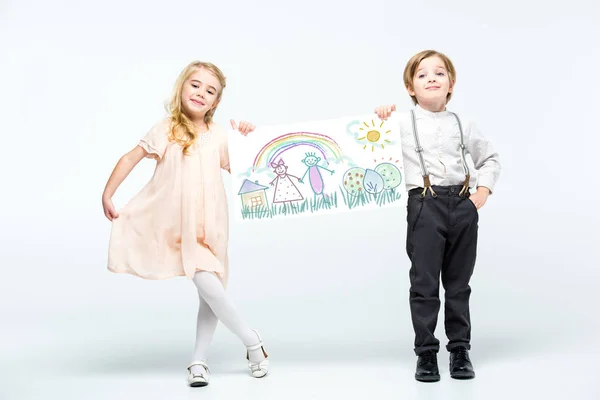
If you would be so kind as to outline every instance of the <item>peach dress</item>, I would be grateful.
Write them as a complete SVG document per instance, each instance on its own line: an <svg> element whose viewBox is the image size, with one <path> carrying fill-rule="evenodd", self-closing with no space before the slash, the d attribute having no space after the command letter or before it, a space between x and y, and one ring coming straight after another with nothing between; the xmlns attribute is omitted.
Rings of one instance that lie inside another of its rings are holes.
<svg viewBox="0 0 600 400"><path fill-rule="evenodd" d="M213 123L208 132L198 137L188 156L183 155L181 146L168 140L170 121L166 118L159 122L140 140L139 145L149 153L148 158L156 159L157 163L153 176L143 189L119 212L119 217L112 222L108 256L108 270L117 273L127 273L146 279L164 279L183 275L191 279L198 270L215 272L225 287L228 279L228 205L221 173L221 168L230 172L227 136L226 131Z"/></svg>

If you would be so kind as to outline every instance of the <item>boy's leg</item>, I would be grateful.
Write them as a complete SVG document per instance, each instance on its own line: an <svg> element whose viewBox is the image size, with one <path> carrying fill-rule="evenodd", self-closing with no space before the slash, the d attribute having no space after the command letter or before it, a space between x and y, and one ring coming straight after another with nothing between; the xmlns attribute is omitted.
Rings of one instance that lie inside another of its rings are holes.
<svg viewBox="0 0 600 400"><path fill-rule="evenodd" d="M458 347L463 347L470 350L471 328L469 305L471 289L469 284L474 268L476 258L478 229L478 211L469 198L452 197L448 238L441 276L445 294L445 328L448 341L447 350L450 351Z"/></svg>
<svg viewBox="0 0 600 400"><path fill-rule="evenodd" d="M442 269L442 281L445 291L445 328L448 341L447 349L450 353L450 374L453 379L470 379L476 376L469 355L471 335L471 325L469 307L469 302L471 291L469 284L474 268L476 256L478 225L478 212L471 200L467 198L453 197L451 203L449 232L446 252Z"/></svg>
<svg viewBox="0 0 600 400"><path fill-rule="evenodd" d="M414 351L418 356L428 351L439 352L439 341L434 335L440 307L439 290L439 277L444 255L447 213L445 209L447 205L446 197L433 198L428 194L425 198L421 198L417 195L411 195L408 200L407 231L407 253L411 261L410 275L410 295L409 299L412 321L415 334Z"/></svg>

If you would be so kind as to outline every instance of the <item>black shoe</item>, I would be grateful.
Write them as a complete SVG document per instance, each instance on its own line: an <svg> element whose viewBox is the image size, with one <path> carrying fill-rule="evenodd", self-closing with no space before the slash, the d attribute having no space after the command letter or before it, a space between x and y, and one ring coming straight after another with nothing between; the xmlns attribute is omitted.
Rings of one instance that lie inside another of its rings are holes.
<svg viewBox="0 0 600 400"><path fill-rule="evenodd" d="M415 378L417 381L426 382L436 382L440 380L440 376L437 361L437 352L430 350L418 356Z"/></svg>
<svg viewBox="0 0 600 400"><path fill-rule="evenodd" d="M464 347L459 347L454 349L450 353L450 376L455 379L471 379L475 377L475 373L471 362L469 356L468 350Z"/></svg>

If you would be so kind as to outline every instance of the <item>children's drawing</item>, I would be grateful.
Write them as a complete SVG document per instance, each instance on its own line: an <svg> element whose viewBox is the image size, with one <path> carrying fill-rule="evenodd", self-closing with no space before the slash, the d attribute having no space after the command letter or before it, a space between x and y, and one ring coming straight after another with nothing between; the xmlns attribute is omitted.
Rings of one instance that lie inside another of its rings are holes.
<svg viewBox="0 0 600 400"><path fill-rule="evenodd" d="M343 186L346 191L353 196L357 196L364 193L363 181L365 174L365 170L359 167L355 167L348 170L344 175L344 179Z"/></svg>
<svg viewBox="0 0 600 400"><path fill-rule="evenodd" d="M308 168L300 180L301 184L308 173L310 185L315 195L323 194L324 187L324 183L323 178L319 169L322 169L331 173L332 174L335 172L323 166L319 166L318 164L321 160L321 158L316 156L315 153L307 153L302 161Z"/></svg>
<svg viewBox="0 0 600 400"><path fill-rule="evenodd" d="M269 167L275 160L280 158L287 152L301 147L310 148L319 153L321 159L328 165L333 161L338 161L343 159L343 155L340 147L336 141L329 136L318 133L300 131L285 134L276 137L260 148L253 161L252 172L260 172Z"/></svg>
<svg viewBox="0 0 600 400"><path fill-rule="evenodd" d="M383 179L378 173L370 169L366 169L365 173L364 184L366 192L375 194L380 193L383 189L384 184Z"/></svg>
<svg viewBox="0 0 600 400"><path fill-rule="evenodd" d="M350 169L345 173L343 185L345 190L350 194L354 196L360 195L364 192L368 193L377 194L385 190L392 190L399 186L402 182L402 176L400 170L393 164L388 162L384 162L377 165L374 169L355 167Z"/></svg>
<svg viewBox="0 0 600 400"><path fill-rule="evenodd" d="M346 205L351 208L363 204L372 200L380 204L398 201L401 195L396 189L402 184L402 173L399 167L392 163L392 157L387 161L379 160L373 160L377 165L373 168L369 168L353 167L346 171L343 178L342 187L347 194L343 198Z"/></svg>
<svg viewBox="0 0 600 400"><path fill-rule="evenodd" d="M374 152L376 148L383 150L387 147L386 146L394 144L395 142L391 140L391 136L392 130L385 127L387 121L371 119L370 124L366 121L355 120L350 122L347 126L347 130L348 134L354 137L355 142L361 145L363 150Z"/></svg>
<svg viewBox="0 0 600 400"><path fill-rule="evenodd" d="M287 173L288 168L281 158L278 163L273 163L271 164L274 169L274 171L277 175L275 179L269 183L271 186L275 186L273 203L282 203L303 200L303 196L293 182L291 178L293 178L301 182L300 178Z"/></svg>
<svg viewBox="0 0 600 400"><path fill-rule="evenodd" d="M229 150L233 184L239 190L234 209L240 209L234 216L237 221L293 217L372 209L384 207L401 206L404 194L401 141L397 127L393 120L383 121L372 115L349 118L342 118L293 124L285 126L258 127L253 133L247 136L230 133Z"/></svg>
<svg viewBox="0 0 600 400"><path fill-rule="evenodd" d="M388 190L394 189L398 187L402 182L402 175L398 167L393 164L389 162L385 162L378 164L374 171L382 177L383 181L383 189Z"/></svg>
<svg viewBox="0 0 600 400"><path fill-rule="evenodd" d="M258 181L252 182L245 178L239 190L238 194L241 198L242 210L245 214L268 213L269 208L265 191L269 188L259 184Z"/></svg>

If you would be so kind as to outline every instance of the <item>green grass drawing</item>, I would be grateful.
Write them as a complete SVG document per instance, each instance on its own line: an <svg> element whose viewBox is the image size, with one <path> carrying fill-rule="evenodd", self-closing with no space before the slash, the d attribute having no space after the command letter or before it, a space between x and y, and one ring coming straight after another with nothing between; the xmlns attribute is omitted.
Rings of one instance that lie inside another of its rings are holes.
<svg viewBox="0 0 600 400"><path fill-rule="evenodd" d="M252 209L246 206L242 206L242 219L263 219L272 218L279 215L287 216L308 213L314 213L321 210L338 208L338 193L334 191L333 195L320 195L298 202L278 204L273 204L269 207L263 206L258 208ZM375 202L379 207L399 201L402 197L402 193L398 192L394 189L389 190L385 190L377 194L365 192L357 196L349 195L346 191L343 186L339 186L344 205L349 209L364 206Z"/></svg>
<svg viewBox="0 0 600 400"><path fill-rule="evenodd" d="M366 204L375 203L381 207L381 206L395 202L402 198L402 194L394 189L389 190L385 190L377 194L365 192L357 196L351 195L346 192L343 186L340 186L340 190L343 198L344 204L350 209L366 205Z"/></svg>
<svg viewBox="0 0 600 400"><path fill-rule="evenodd" d="M278 215L295 215L309 212L313 213L323 209L332 209L338 207L338 199L337 192L332 195L322 195L313 197L300 202L277 204L273 204L268 208L264 206L259 208L251 209L246 206L242 206L242 219L259 219L272 218Z"/></svg>
<svg viewBox="0 0 600 400"><path fill-rule="evenodd" d="M271 217L270 213L270 209L265 206L258 207L253 209L243 204L242 209L242 215L243 219L258 219L269 218Z"/></svg>

